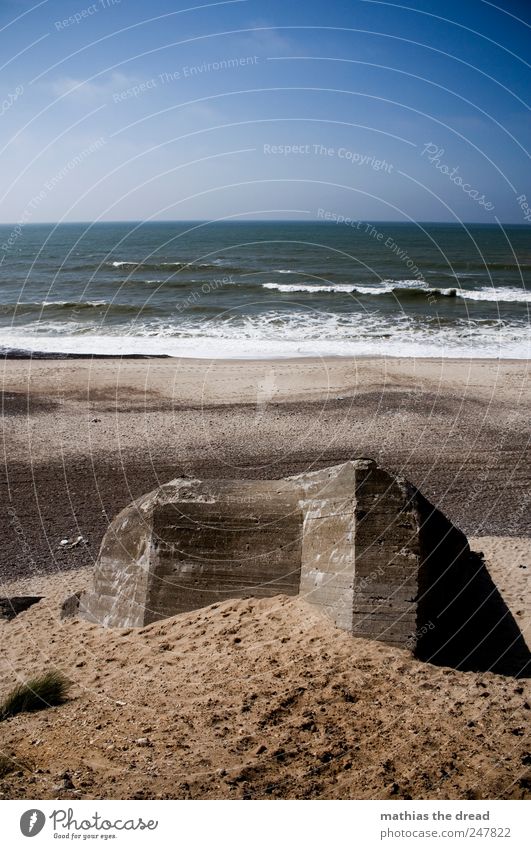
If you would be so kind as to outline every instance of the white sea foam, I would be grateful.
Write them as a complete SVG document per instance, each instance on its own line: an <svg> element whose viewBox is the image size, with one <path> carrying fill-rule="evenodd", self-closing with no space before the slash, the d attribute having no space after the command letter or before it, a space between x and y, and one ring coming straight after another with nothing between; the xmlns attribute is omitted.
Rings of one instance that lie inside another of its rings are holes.
<svg viewBox="0 0 531 849"><path fill-rule="evenodd" d="M494 302L514 302L531 303L531 291L523 289L498 287L485 287L474 290L462 289L455 287L442 289L428 286L420 280L398 280L396 281L384 281L380 284L373 285L341 284L312 284L306 283L282 284L271 282L262 284L263 288L278 291L285 294L302 293L313 294L332 293L368 295L372 297L391 294L403 295L409 292L413 294L422 293L429 295L445 297L457 297L467 300Z"/></svg>
<svg viewBox="0 0 531 849"><path fill-rule="evenodd" d="M312 284L281 284L270 282L261 285L265 289L276 290L283 293L352 293L359 290L360 287L356 287L350 284L332 284L328 285Z"/></svg>
<svg viewBox="0 0 531 849"><path fill-rule="evenodd" d="M14 310L23 308L46 309L44 308L70 307L73 309L88 307L110 306L114 305L110 302L105 300L89 301L53 300L45 300L43 301L16 301L10 304L0 303L0 309L7 308Z"/></svg>
<svg viewBox="0 0 531 849"><path fill-rule="evenodd" d="M89 326L73 321L39 323L38 331L33 327L4 330L1 344L4 349L16 349L44 352L121 355L136 354L207 358L244 358L331 356L371 356L474 358L505 358L528 359L531 352L531 338L528 325L524 322L460 321L451 326L416 321L404 315L384 320L378 315L359 314L338 316L320 312L308 311L299 314L269 313L226 320L132 322L121 326Z"/></svg>
<svg viewBox="0 0 531 849"><path fill-rule="evenodd" d="M400 280L398 281L384 281L380 284L372 285L366 285L339 283L335 284L315 284L305 283L283 284L272 282L262 284L263 288L279 291L283 293L327 293L356 294L378 296L398 292L405 292L409 290L415 293L419 292L449 294L456 290L440 290L429 287L421 281L415 280Z"/></svg>
<svg viewBox="0 0 531 849"><path fill-rule="evenodd" d="M187 262L181 261L161 261L153 256L146 260L131 261L117 260L106 264L115 268L141 268L158 267L179 268L186 269L187 267L196 268L204 268L221 267L227 264L222 259L216 258L208 262L201 262L191 261Z"/></svg>
<svg viewBox="0 0 531 849"><path fill-rule="evenodd" d="M502 302L512 302L531 303L531 291L523 288L485 287L475 290L457 290L457 295L465 299L481 301Z"/></svg>

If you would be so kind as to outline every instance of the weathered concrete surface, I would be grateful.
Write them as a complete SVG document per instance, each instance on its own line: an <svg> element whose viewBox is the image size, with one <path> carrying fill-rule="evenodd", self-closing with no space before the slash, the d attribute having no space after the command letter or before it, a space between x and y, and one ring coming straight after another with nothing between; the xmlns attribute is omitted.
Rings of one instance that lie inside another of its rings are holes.
<svg viewBox="0 0 531 849"><path fill-rule="evenodd" d="M427 640L434 629L440 631L440 618L450 598L458 597L470 578L473 561L465 536L404 479L388 473L371 460L362 459L277 481L173 480L130 505L115 518L103 540L95 572L93 591L80 598L79 613L106 626L128 627L137 626L234 597L260 597L302 593L308 602L319 607L340 627L357 635L415 649L421 639Z"/></svg>

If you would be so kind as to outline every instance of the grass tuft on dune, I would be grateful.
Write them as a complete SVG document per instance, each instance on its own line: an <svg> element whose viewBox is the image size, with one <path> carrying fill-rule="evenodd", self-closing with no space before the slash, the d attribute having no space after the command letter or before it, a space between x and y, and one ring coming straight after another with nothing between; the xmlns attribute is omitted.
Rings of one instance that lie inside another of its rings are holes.
<svg viewBox="0 0 531 849"><path fill-rule="evenodd" d="M62 704L66 701L70 683L60 672L53 670L31 679L15 687L8 695L0 706L0 720L26 712L33 712Z"/></svg>

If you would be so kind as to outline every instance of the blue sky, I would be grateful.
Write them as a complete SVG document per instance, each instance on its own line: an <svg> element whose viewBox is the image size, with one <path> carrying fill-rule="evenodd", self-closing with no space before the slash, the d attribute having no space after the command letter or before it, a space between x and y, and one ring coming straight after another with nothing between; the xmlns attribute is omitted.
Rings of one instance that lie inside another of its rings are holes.
<svg viewBox="0 0 531 849"><path fill-rule="evenodd" d="M476 221L526 223L525 202L531 203L528 113L530 16L527 2L439 2L411 0L406 5L360 0L345 2L255 2L204 3L121 0L19 2L0 0L1 79L0 98L0 222L248 218L320 218L327 214L369 220Z"/></svg>

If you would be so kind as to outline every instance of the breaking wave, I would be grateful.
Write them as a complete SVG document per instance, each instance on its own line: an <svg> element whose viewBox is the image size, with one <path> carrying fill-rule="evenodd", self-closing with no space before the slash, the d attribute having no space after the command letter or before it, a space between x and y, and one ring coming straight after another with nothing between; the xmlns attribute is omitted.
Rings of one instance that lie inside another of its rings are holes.
<svg viewBox="0 0 531 849"><path fill-rule="evenodd" d="M428 286L418 281L384 281L379 285L335 284L283 284L271 282L262 284L264 289L275 290L285 294L303 293L308 294L318 294L329 293L363 295L374 297L386 295L393 295L404 298L429 297L461 298L467 300L491 302L512 302L531 303L531 291L516 288L490 287L484 287L480 289L470 290L453 287L442 289Z"/></svg>
<svg viewBox="0 0 531 849"><path fill-rule="evenodd" d="M168 271L173 270L173 272L182 271L212 271L228 273L238 273L244 270L238 266L233 266L226 264L221 260L214 260L210 262L154 261L147 262L141 261L115 260L106 263L107 266L116 270L131 271Z"/></svg>

